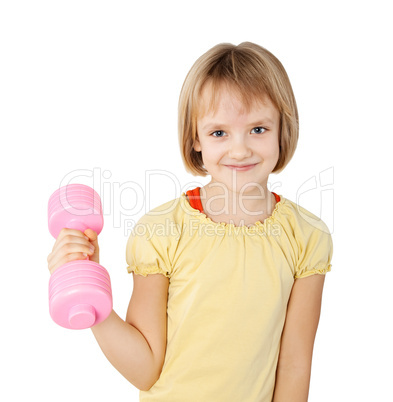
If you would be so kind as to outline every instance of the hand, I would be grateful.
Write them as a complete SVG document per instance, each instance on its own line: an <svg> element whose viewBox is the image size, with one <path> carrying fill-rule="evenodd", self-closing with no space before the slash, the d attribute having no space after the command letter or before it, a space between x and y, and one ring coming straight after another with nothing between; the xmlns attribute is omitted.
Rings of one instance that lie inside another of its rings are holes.
<svg viewBox="0 0 393 402"><path fill-rule="evenodd" d="M99 263L99 249L97 237L97 233L89 228L84 232L72 229L62 229L58 236L51 253L49 254L47 259L48 263L48 269L52 275L56 269L68 262L76 260L85 260L88 256L91 261Z"/></svg>

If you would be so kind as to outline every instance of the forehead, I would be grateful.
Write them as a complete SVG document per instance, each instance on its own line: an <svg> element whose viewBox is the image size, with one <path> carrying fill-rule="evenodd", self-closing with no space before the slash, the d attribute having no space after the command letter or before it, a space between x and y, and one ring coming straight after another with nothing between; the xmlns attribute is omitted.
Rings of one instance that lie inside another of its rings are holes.
<svg viewBox="0 0 393 402"><path fill-rule="evenodd" d="M276 108L269 97L265 92L251 93L246 89L241 89L225 83L220 83L216 86L211 82L207 82L201 89L196 108L196 115L198 119L209 116L213 116L218 112L234 112L238 114L242 114L249 113L262 107L265 110L271 109L272 113L275 114Z"/></svg>

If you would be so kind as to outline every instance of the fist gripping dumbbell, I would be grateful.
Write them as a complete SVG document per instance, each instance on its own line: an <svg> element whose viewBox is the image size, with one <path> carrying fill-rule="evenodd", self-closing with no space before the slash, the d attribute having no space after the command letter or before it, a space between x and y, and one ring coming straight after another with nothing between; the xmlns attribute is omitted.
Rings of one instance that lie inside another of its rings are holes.
<svg viewBox="0 0 393 402"><path fill-rule="evenodd" d="M110 278L106 269L99 264L87 259L68 262L61 266L51 275L49 283L49 304L50 314L53 320L62 327L73 329L83 329L91 327L105 320L112 310L112 296ZM79 184L71 184L60 188L53 193L49 200L48 207L48 224L50 233L56 238L63 228L75 229L83 232L89 228L100 234L103 226L103 218L101 201L99 195L90 187Z"/></svg>

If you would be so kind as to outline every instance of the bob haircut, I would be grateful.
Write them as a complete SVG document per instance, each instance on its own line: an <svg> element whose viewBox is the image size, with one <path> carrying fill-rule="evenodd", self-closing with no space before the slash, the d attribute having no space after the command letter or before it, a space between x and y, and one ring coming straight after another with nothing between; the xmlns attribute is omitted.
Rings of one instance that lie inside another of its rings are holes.
<svg viewBox="0 0 393 402"><path fill-rule="evenodd" d="M267 95L280 113L280 124L279 139L280 153L278 161L272 173L279 173L284 169L293 156L297 145L299 133L299 122L296 102L288 76L280 61L271 53L263 47L250 42L244 42L236 46L229 43L222 43L215 46L198 58L188 73L183 84L179 98L178 119L179 142L183 161L187 171L195 176L206 176L208 173L204 166L201 152L194 151L194 144L197 137L197 118L200 112L200 97L205 84L210 83L212 90L209 108L215 107L220 86L224 84L236 91L248 111L255 101L263 101Z"/></svg>

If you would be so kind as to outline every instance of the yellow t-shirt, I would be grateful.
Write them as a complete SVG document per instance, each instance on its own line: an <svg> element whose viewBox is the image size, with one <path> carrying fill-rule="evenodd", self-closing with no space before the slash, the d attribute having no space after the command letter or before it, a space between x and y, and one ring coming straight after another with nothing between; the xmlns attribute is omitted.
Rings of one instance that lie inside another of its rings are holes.
<svg viewBox="0 0 393 402"><path fill-rule="evenodd" d="M330 271L333 247L329 230L322 220L293 202L281 196L270 217L249 227L223 223L215 223L203 213L191 207L184 192L180 197L161 205L142 217L135 226L127 244L127 255L128 271L139 275L164 274L169 278L167 314L167 349L161 376L149 391L140 391L140 402L272 402L281 336L286 315L287 304L295 278L301 278Z"/></svg>

